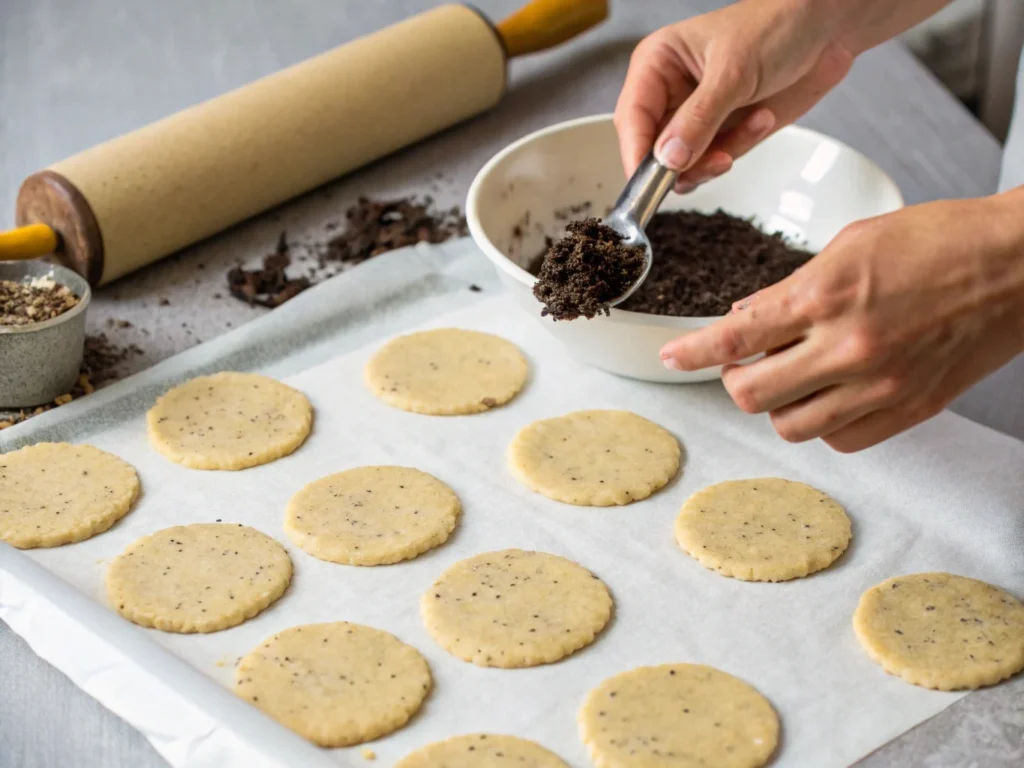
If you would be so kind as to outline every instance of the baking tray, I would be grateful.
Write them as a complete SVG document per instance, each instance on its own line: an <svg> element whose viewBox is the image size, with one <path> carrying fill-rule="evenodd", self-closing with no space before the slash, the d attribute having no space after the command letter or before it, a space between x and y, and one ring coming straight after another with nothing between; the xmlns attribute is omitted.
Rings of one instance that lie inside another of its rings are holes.
<svg viewBox="0 0 1024 768"><path fill-rule="evenodd" d="M320 751L229 694L234 662L269 634L299 623L347 619L388 630L425 653L436 687L409 726L370 745L382 766L431 740L474 730L510 733L537 740L577 767L590 764L576 731L575 714L587 691L609 675L643 664L679 661L711 664L751 682L780 712L783 738L774 766L845 766L946 707L962 694L922 690L887 675L859 650L849 620L861 591L894 574L943 569L991 581L1018 594L1024 591L1023 444L949 414L868 452L844 457L817 443L793 446L780 442L766 418L745 416L733 407L719 384L680 386L636 382L580 366L539 327L504 297L488 265L469 240L392 252L306 292L273 313L91 396L0 433L0 451L44 440L89 442L123 456L138 468L144 492L133 511L105 534L71 546L22 552L0 544L0 617L82 688L141 730L173 766L366 766L360 748ZM559 664L523 670L481 669L449 656L433 643L419 619L419 596L448 565L475 553L508 547L539 549L575 559L601 576L617 600L614 620L593 645ZM209 635L177 635L135 627L106 607L102 580L106 564L135 538L168 525L219 519L251 524L286 544L295 564L295 580L282 600L242 626ZM852 547L833 567L812 577L782 584L748 584L712 574L677 549L671 525L682 501L695 490L722 479L775 475L812 483L842 501L855 525ZM449 543L408 563L374 569L321 563L293 546L281 530L286 500L306 482L349 466L400 463L433 473L456 489L465 509L460 525ZM675 432L685 449L681 476L649 500L619 509L565 506L530 492L505 471L505 446L520 427L537 418L602 406L631 409ZM240 473L197 472L169 463L147 446L143 415L159 393L191 376L223 369L256 370L286 381L308 393L316 411L313 435L293 456ZM520 345L531 362L531 379L523 393L507 406L469 417L426 417L394 410L375 400L363 387L360 368L382 340L416 327L450 325L496 332Z"/></svg>

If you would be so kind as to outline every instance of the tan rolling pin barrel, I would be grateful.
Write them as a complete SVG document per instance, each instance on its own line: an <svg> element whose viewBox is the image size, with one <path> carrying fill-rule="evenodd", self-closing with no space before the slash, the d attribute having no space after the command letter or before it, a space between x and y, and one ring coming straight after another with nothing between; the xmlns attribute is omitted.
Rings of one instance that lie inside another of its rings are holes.
<svg viewBox="0 0 1024 768"><path fill-rule="evenodd" d="M55 252L94 285L101 285L498 104L505 87L507 58L556 46L606 18L607 0L536 0L494 27L474 9L460 5L441 6L73 156L27 178L19 191L16 212L17 229L0 235L0 260L37 257Z"/></svg>

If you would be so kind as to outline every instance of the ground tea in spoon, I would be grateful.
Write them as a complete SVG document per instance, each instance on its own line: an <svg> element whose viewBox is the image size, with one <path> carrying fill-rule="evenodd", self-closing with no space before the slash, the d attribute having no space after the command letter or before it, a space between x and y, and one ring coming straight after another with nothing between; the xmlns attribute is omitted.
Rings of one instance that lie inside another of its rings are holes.
<svg viewBox="0 0 1024 768"><path fill-rule="evenodd" d="M608 303L619 297L638 280L645 267L645 248L638 246L627 246L622 244L623 237L594 217L567 224L567 235L552 244L544 256L533 291L536 298L544 304L542 316L550 315L554 320L571 320L582 316L589 319L601 313L608 314Z"/></svg>

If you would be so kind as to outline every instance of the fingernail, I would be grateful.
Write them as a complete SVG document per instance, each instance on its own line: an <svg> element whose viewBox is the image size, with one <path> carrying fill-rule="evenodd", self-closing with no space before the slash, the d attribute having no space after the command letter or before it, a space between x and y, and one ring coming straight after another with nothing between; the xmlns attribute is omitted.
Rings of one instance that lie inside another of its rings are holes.
<svg viewBox="0 0 1024 768"><path fill-rule="evenodd" d="M692 152L688 149L681 139L673 137L661 144L660 148L655 153L658 162L670 169L680 171L684 169L688 164L692 156Z"/></svg>
<svg viewBox="0 0 1024 768"><path fill-rule="evenodd" d="M675 192L681 195L686 194L693 191L697 186L696 184L689 182L678 182L675 186Z"/></svg>
<svg viewBox="0 0 1024 768"><path fill-rule="evenodd" d="M664 367L669 370L678 371L682 370L674 358L670 357L663 357L662 360Z"/></svg>
<svg viewBox="0 0 1024 768"><path fill-rule="evenodd" d="M752 134L760 136L766 134L771 131L775 123L775 116L770 110L762 109L752 116L748 125L748 129Z"/></svg>

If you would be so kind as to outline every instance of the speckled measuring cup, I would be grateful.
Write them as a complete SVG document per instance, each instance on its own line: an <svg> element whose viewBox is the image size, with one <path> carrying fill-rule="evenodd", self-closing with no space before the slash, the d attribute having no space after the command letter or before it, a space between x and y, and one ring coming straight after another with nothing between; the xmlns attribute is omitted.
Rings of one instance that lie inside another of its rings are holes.
<svg viewBox="0 0 1024 768"><path fill-rule="evenodd" d="M60 395L70 392L78 377L84 349L86 311L91 298L90 285L81 277L67 268L38 261L0 262L0 280L26 282L39 278L51 277L56 283L67 286L79 297L79 303L70 310L52 319L24 326L0 326L0 407L12 408L34 406L50 402Z"/></svg>

